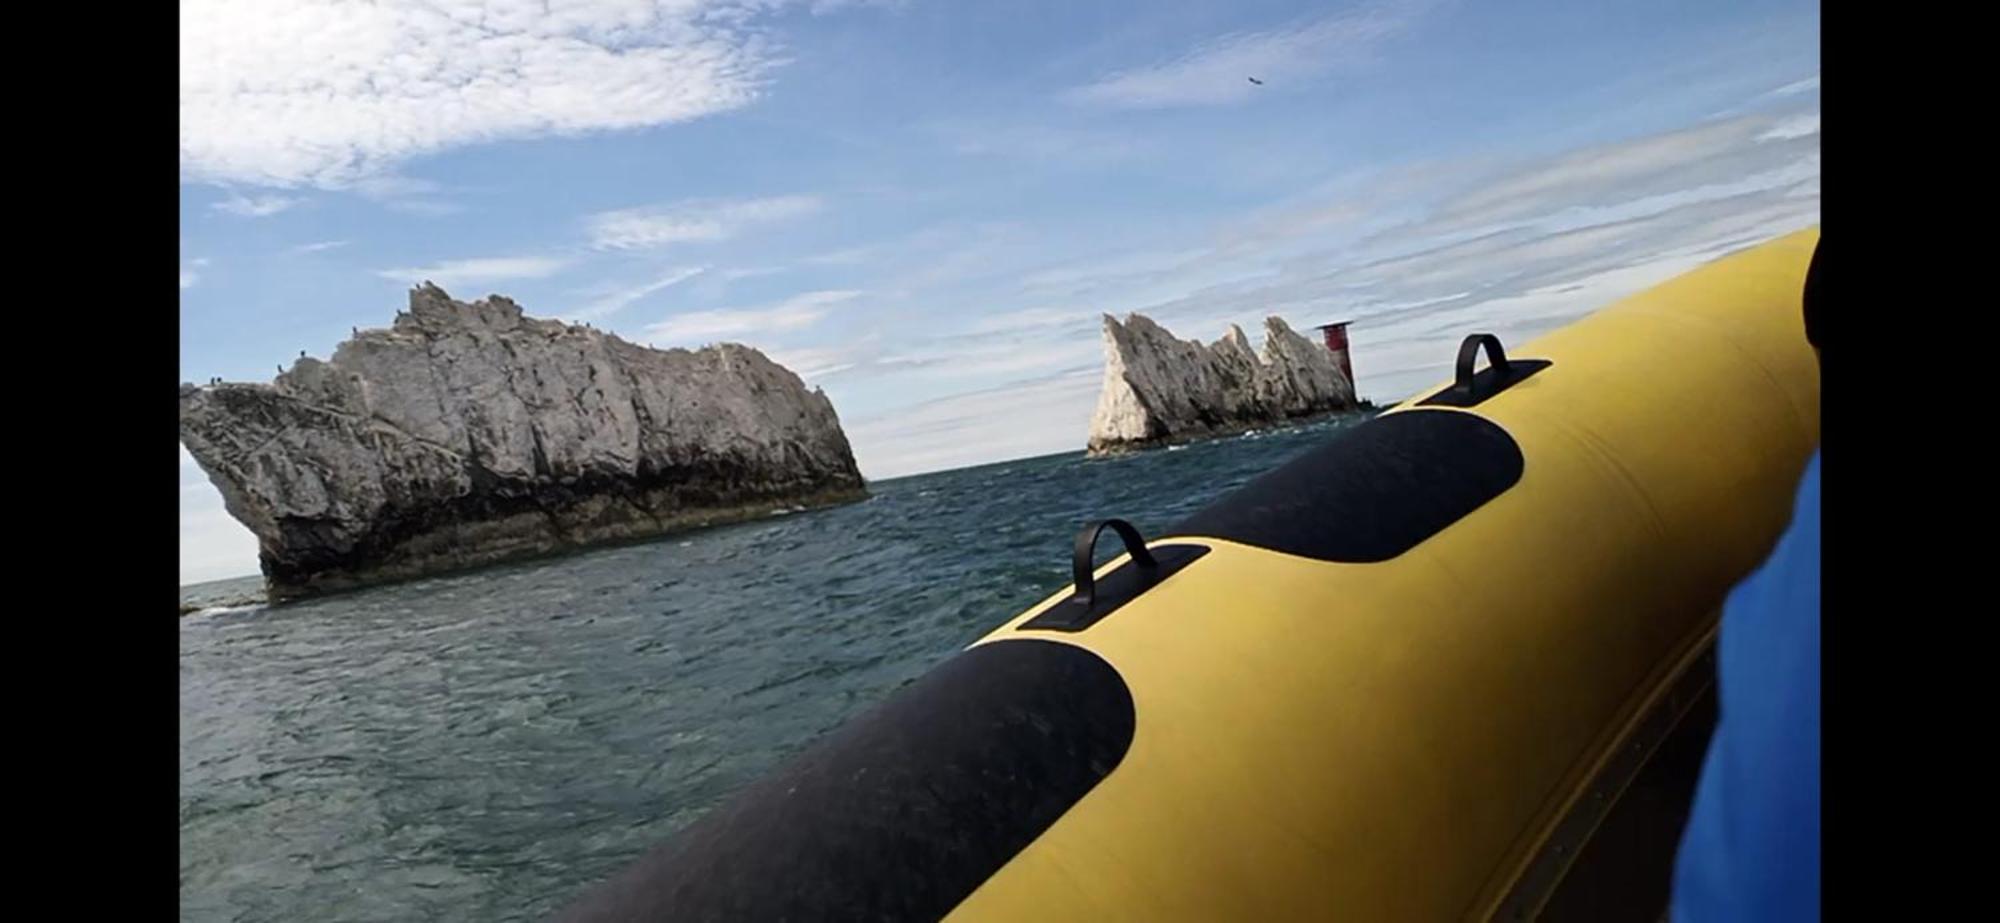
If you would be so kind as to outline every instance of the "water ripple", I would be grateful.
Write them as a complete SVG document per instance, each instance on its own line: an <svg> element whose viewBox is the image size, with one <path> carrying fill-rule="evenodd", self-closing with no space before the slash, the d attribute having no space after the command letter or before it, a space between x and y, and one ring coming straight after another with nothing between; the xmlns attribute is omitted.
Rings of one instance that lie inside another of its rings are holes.
<svg viewBox="0 0 2000 923"><path fill-rule="evenodd" d="M204 614L181 619L181 918L205 921L537 920L807 743L1067 582L1070 537L1085 519L1119 515L1153 535L1218 494L1323 439L1337 422L1102 462L1055 456L879 483L870 502L710 530L575 556L411 582L296 604ZM212 585L184 590L185 602L222 592Z"/></svg>

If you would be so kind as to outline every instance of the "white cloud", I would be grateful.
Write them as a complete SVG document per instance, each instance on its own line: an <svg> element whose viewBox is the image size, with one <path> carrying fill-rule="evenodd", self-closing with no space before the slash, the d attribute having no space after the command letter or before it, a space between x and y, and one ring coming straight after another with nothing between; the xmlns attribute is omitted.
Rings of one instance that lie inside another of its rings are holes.
<svg viewBox="0 0 2000 923"><path fill-rule="evenodd" d="M1811 113L1786 119L1758 136L1758 140L1785 140L1805 137L1820 134L1820 117L1818 113Z"/></svg>
<svg viewBox="0 0 2000 923"><path fill-rule="evenodd" d="M982 222L969 225L937 225L910 235L895 245L896 271L879 287L899 293L942 289L973 282L1017 277L1027 262L1045 258L1047 238L1025 224L1010 222Z"/></svg>
<svg viewBox="0 0 2000 923"><path fill-rule="evenodd" d="M208 265L209 260L205 258L197 258L183 262L179 270L180 288L184 290L193 286L199 281L200 277L199 269Z"/></svg>
<svg viewBox="0 0 2000 923"><path fill-rule="evenodd" d="M358 179L351 184L351 190L361 195L380 201L435 195L444 192L444 187L435 181L398 174L379 174Z"/></svg>
<svg viewBox="0 0 2000 923"><path fill-rule="evenodd" d="M814 325L835 306L858 297L863 292L848 290L826 290L803 293L773 305L761 307L696 311L677 314L646 328L645 337L654 346L675 346L694 345L734 336L795 330Z"/></svg>
<svg viewBox="0 0 2000 923"><path fill-rule="evenodd" d="M434 181L397 174L367 175L354 181L348 186L348 190L395 211L429 217L452 214L463 210L461 206L445 197L446 187Z"/></svg>
<svg viewBox="0 0 2000 923"><path fill-rule="evenodd" d="M542 257L492 257L443 261L427 266L378 270L375 274L381 277L411 283L429 281L446 288L463 285L515 279L548 277L570 265L569 259Z"/></svg>
<svg viewBox="0 0 2000 923"><path fill-rule="evenodd" d="M1806 154L1792 162L1745 176L1602 205L1574 206L1539 217L1543 226L1552 231L1563 231L1575 228L1609 225L1629 219L1666 212L1685 204L1721 200L1741 195L1794 186L1802 182L1816 181L1820 173L1820 156L1815 152Z"/></svg>
<svg viewBox="0 0 2000 923"><path fill-rule="evenodd" d="M349 242L344 240L327 240L299 245L291 248L290 253L301 254L322 252L344 246Z"/></svg>
<svg viewBox="0 0 2000 923"><path fill-rule="evenodd" d="M1158 250L1134 250L1116 254L1096 254L1084 259L1073 259L1051 267L1028 272L1020 276L1019 289L1038 298L1087 296L1099 293L1126 292L1170 269L1211 253L1209 248L1182 248Z"/></svg>
<svg viewBox="0 0 2000 923"><path fill-rule="evenodd" d="M813 265L832 266L854 265L866 262L872 257L878 255L883 248L881 245L862 245L805 257L803 262Z"/></svg>
<svg viewBox="0 0 2000 923"><path fill-rule="evenodd" d="M873 349L871 341L820 347L763 350L767 357L808 381L825 378L857 367Z"/></svg>
<svg viewBox="0 0 2000 923"><path fill-rule="evenodd" d="M974 324L973 330L982 333L988 333L1032 329L1060 325L1094 318L1094 315L1078 311L1054 308L1030 308L984 316Z"/></svg>
<svg viewBox="0 0 2000 923"><path fill-rule="evenodd" d="M619 311L642 298L685 281L707 271L705 267L683 267L671 270L658 278L639 285L599 290L599 296L583 309L563 316L565 320L576 321L597 319Z"/></svg>
<svg viewBox="0 0 2000 923"><path fill-rule="evenodd" d="M1532 355L1534 339L1610 304L1668 280L1744 246L1804 227L1817 217L1800 215L1767 221L1740 234L1718 233L1719 228L1696 229L1682 238L1694 242L1648 254L1626 253L1622 266L1565 275L1559 280L1520 293L1453 306L1449 310L1369 324L1353 333L1357 370L1364 394L1382 400L1400 400L1449 379L1455 347L1465 334L1475 330L1497 334L1512 355Z"/></svg>
<svg viewBox="0 0 2000 923"><path fill-rule="evenodd" d="M1102 354L1099 338L1089 332L1093 319L1072 317L1065 321L1078 328L1067 336L1023 337L1013 339L943 338L878 359L875 365L884 370L931 379L970 380L1033 372L1045 374L1091 364Z"/></svg>
<svg viewBox="0 0 2000 923"><path fill-rule="evenodd" d="M609 211L590 215L585 222L592 246L601 250L633 250L657 248L681 243L719 241L731 238L751 227L775 223L806 216L821 208L821 201L814 196L796 195L732 201L698 201Z"/></svg>
<svg viewBox="0 0 2000 923"><path fill-rule="evenodd" d="M1102 374L1093 368L937 399L857 420L844 427L864 475L875 480L1068 450L1082 451Z"/></svg>
<svg viewBox="0 0 2000 923"><path fill-rule="evenodd" d="M180 581L182 585L259 573L257 542L253 534L226 512L220 495L183 445L180 449L179 541Z"/></svg>
<svg viewBox="0 0 2000 923"><path fill-rule="evenodd" d="M1820 78L1817 74L1811 77L1782 86L1768 92L1765 96L1770 97L1778 97L1789 96L1819 90L1820 86Z"/></svg>
<svg viewBox="0 0 2000 923"><path fill-rule="evenodd" d="M1396 400L1438 378L1459 338L1475 329L1498 333L1510 346L1730 250L1812 224L1818 219L1817 198L1790 197L1790 187L1773 186L1722 198L1683 202L1675 207L1559 232L1527 229L1480 237L1373 263L1198 293L1170 302L1137 308L1157 318L1200 318L1205 328L1228 320L1248 324L1264 313L1279 313L1298 325L1329 311L1354 320L1355 368L1363 394ZM1343 288L1360 283L1365 298L1343 293Z"/></svg>
<svg viewBox="0 0 2000 923"><path fill-rule="evenodd" d="M1773 124L1770 116L1747 116L1710 122L1629 140L1590 146L1541 164L1529 165L1459 197L1442 208L1445 217L1467 226L1531 216L1573 204L1597 202L1643 180L1652 180L1724 155L1745 151L1758 134Z"/></svg>
<svg viewBox="0 0 2000 923"><path fill-rule="evenodd" d="M732 282L744 279L761 277L782 274L788 271L782 267L747 267L723 270L717 273L718 278L726 282Z"/></svg>
<svg viewBox="0 0 2000 923"><path fill-rule="evenodd" d="M1121 108L1144 109L1238 103L1333 71L1371 64L1381 44L1407 29L1432 3L1417 0L1390 0L1289 28L1222 36L1168 63L1120 72L1064 94L1073 102ZM1251 76L1265 82L1262 86L1250 83Z"/></svg>
<svg viewBox="0 0 2000 923"><path fill-rule="evenodd" d="M823 15L853 8L877 8L899 10L906 6L909 0L811 0L809 11L815 15Z"/></svg>
<svg viewBox="0 0 2000 923"><path fill-rule="evenodd" d="M775 52L751 21L776 4L756 0L605 0L553 4L531 0L461 0L447 5L414 1L343 3L321 0L184 0L180 6L180 149L183 176L195 180L336 188L388 170L407 158L477 142L659 126L735 109L754 101L775 61Z"/></svg>
<svg viewBox="0 0 2000 923"><path fill-rule="evenodd" d="M292 208L304 202L305 198L276 195L249 197L233 193L229 198L212 204L211 209L243 217L255 218L270 216Z"/></svg>

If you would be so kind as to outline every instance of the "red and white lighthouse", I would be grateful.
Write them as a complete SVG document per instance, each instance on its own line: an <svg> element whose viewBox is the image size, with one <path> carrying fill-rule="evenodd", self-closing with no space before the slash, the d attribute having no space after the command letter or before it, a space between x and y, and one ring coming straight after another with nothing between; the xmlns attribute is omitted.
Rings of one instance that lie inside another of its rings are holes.
<svg viewBox="0 0 2000 923"><path fill-rule="evenodd" d="M1343 321L1318 326L1314 329L1322 331L1327 349L1333 353L1335 360L1351 386L1358 387L1355 383L1349 353L1349 347L1346 329L1352 321Z"/></svg>

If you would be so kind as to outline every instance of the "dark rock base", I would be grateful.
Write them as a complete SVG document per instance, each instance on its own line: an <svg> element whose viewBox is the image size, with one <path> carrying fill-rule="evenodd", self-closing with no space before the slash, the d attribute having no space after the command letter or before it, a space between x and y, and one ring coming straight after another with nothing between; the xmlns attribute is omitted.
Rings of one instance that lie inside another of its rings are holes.
<svg viewBox="0 0 2000 923"><path fill-rule="evenodd" d="M693 504L685 487L664 487L629 492L553 491L547 488L513 497L496 493L468 499L456 508L430 508L384 521L364 547L346 555L320 554L309 560L280 561L260 554L268 596L275 602L614 544L758 518L779 510L824 508L862 500L869 495L860 483L839 483L808 490L729 491L735 498L715 496ZM312 523L288 523L287 529L311 530Z"/></svg>
<svg viewBox="0 0 2000 923"><path fill-rule="evenodd" d="M1251 420L1187 429L1142 439L1107 443L1090 442L1086 450L1086 457L1103 458L1234 436L1255 430L1295 426L1343 416L1374 413L1380 409L1370 402L1362 400L1358 405L1314 412L1292 417L1267 420Z"/></svg>

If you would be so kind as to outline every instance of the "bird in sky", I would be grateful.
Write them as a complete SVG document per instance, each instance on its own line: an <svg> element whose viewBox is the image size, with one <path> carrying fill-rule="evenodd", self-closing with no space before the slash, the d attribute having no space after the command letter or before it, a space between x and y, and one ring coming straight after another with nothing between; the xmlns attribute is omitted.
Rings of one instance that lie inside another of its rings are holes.
<svg viewBox="0 0 2000 923"><path fill-rule="evenodd" d="M1251 83L1262 86L1264 82L1254 77L1248 77L1248 79Z"/></svg>

